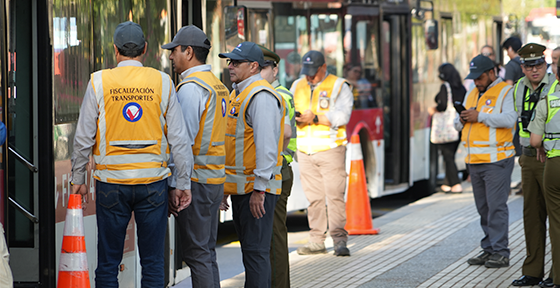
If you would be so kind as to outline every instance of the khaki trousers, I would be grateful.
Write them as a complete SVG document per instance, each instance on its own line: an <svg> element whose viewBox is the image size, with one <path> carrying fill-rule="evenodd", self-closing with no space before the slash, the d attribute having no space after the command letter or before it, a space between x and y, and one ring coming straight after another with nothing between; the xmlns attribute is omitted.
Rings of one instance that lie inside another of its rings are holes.
<svg viewBox="0 0 560 288"><path fill-rule="evenodd" d="M300 174L303 190L310 204L308 208L308 220L310 228L310 242L323 243L328 229L335 244L340 241L347 241L348 234L344 227L346 223L346 213L344 197L345 191L347 174L345 170L345 160L346 146L340 146L335 148L310 155L298 151L298 161L300 165Z"/></svg>
<svg viewBox="0 0 560 288"><path fill-rule="evenodd" d="M545 199L549 220L549 232L552 249L552 258L553 266L552 264L553 282L555 284L560 284L560 207L560 177L558 176L560 172L560 157L546 159L544 173L544 191Z"/></svg>
<svg viewBox="0 0 560 288"><path fill-rule="evenodd" d="M287 202L289 195L290 197L293 181L293 173L292 169L284 158L282 169L282 190L279 198L275 206L273 222L273 230L270 253L272 288L289 288L290 284L288 240L287 236L288 230L286 225L287 211Z"/></svg>
<svg viewBox="0 0 560 288"><path fill-rule="evenodd" d="M530 276L540 278L544 277L545 258L546 236L547 229L546 224L547 214L544 193L543 177L545 164L539 161L534 157L523 155L519 159L519 163L521 167L522 179L522 188L524 201L523 210L524 227L526 247L526 256L522 268L522 275Z"/></svg>

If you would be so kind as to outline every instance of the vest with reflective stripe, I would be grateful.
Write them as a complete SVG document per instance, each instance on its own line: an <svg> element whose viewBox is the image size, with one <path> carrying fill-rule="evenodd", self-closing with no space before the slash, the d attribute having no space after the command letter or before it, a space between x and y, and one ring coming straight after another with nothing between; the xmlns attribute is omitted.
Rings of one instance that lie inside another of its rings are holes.
<svg viewBox="0 0 560 288"><path fill-rule="evenodd" d="M282 98L266 80L260 80L252 83L237 96L234 88L230 95L230 102L228 114L225 145L226 149L226 181L224 185L224 194L237 194L241 195L253 192L255 176L253 171L256 169L256 149L254 139L253 128L248 125L246 121L246 109L252 98L260 91L267 91L274 95L281 105L280 129L279 139L270 139L267 141L274 141L278 143L277 162L273 170L271 179L267 184L266 192L273 194L280 194L282 189L282 182L281 171L283 158L281 154L283 143L284 124L285 106Z"/></svg>
<svg viewBox="0 0 560 288"><path fill-rule="evenodd" d="M217 184L221 184L225 182L225 140L226 114L228 105L226 100L229 96L227 88L209 71L193 72L177 86L177 92L185 83L195 83L210 93L203 113L199 122L200 126L193 145L194 165L191 180L198 183Z"/></svg>
<svg viewBox="0 0 560 288"><path fill-rule="evenodd" d="M144 67L125 66L112 69L101 70L92 74L91 81L99 109L97 128L96 141L93 147L93 154L96 164L95 178L103 182L117 184L147 184L167 178L171 173L166 164L169 158L169 149L166 136L167 128L165 117L168 107L172 81L168 75L152 68Z"/></svg>
<svg viewBox="0 0 560 288"><path fill-rule="evenodd" d="M471 164L492 163L514 156L515 152L514 147L512 142L515 131L515 127L509 128L495 128L489 127L481 122L472 123L468 122L463 126L462 141L466 148L468 154L465 158L466 163ZM475 108L477 111L491 114L501 114L503 101L509 90L513 87L503 82L501 82L488 90L479 98L479 92L477 88L472 89L467 98L465 109Z"/></svg>
<svg viewBox="0 0 560 288"><path fill-rule="evenodd" d="M295 111L301 111L310 110L317 115L324 115L334 106L343 84L348 82L344 79L330 74L312 91L306 79L300 79L296 84L294 99L295 103ZM332 149L347 143L346 126L340 126L335 129L328 126L313 123L303 128L297 127L297 134L298 138L297 145L297 149L306 154L311 154Z"/></svg>
<svg viewBox="0 0 560 288"><path fill-rule="evenodd" d="M547 120L546 120L543 140L544 148L547 154L547 158L551 158L560 156L560 114L558 113L560 110L560 92L556 92L547 96L546 100L547 102Z"/></svg>
<svg viewBox="0 0 560 288"><path fill-rule="evenodd" d="M522 111L532 111L536 105L536 103L530 102L528 100L530 89L526 89L525 84L523 82L523 78L519 79L515 85L513 96L514 96L515 108L517 112L518 116L521 116ZM548 95L552 94L555 90L558 83L558 81L552 78L556 78L554 74L548 74L544 76L549 78L549 84L545 85L542 89L539 96L540 96L539 100L544 98ZM530 146L530 132L523 131L523 126L519 117L518 128L520 139L520 144L525 147ZM523 94L525 90L527 91L523 98Z"/></svg>
<svg viewBox="0 0 560 288"><path fill-rule="evenodd" d="M297 149L297 134L295 116L295 112L293 96L291 92L286 88L280 85L275 88L278 93L282 95L286 103L289 114L288 115L290 119L290 124L292 131L292 135L290 139L289 143L286 149L282 153L286 159L288 163L293 162L293 158Z"/></svg>

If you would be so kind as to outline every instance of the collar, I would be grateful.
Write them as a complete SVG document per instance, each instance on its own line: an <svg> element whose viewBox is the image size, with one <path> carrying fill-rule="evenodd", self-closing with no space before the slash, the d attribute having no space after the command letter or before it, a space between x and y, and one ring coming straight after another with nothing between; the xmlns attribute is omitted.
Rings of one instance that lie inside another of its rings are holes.
<svg viewBox="0 0 560 288"><path fill-rule="evenodd" d="M181 80L185 79L186 78L191 74L195 72L204 72L211 71L211 65L207 64L202 64L204 65L198 65L190 68L182 72L180 76Z"/></svg>
<svg viewBox="0 0 560 288"><path fill-rule="evenodd" d="M326 79L329 74L327 70L327 72L325 74L324 78L316 84L314 85L308 82L308 84L311 88L311 90L312 90L316 89L314 88L317 87Z"/></svg>
<svg viewBox="0 0 560 288"><path fill-rule="evenodd" d="M132 66L139 67L143 67L143 65L140 61L134 60L126 60L119 62L117 65L117 67Z"/></svg>
<svg viewBox="0 0 560 288"><path fill-rule="evenodd" d="M274 80L271 84L271 86L275 88L276 89L277 87L281 86L278 80Z"/></svg>
<svg viewBox="0 0 560 288"><path fill-rule="evenodd" d="M233 83L232 86L234 90L235 88L236 94L237 95L239 95L241 91L245 90L248 86L254 82L258 81L263 79L260 74L261 73L256 73L258 74L253 75L237 84L238 83Z"/></svg>

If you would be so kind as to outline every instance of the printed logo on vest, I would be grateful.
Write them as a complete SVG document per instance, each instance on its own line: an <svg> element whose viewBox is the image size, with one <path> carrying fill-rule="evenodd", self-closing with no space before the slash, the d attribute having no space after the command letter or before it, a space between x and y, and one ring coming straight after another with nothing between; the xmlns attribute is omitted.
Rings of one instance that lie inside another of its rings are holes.
<svg viewBox="0 0 560 288"><path fill-rule="evenodd" d="M136 122L142 118L143 112L142 108L139 104L134 102L129 102L131 103L126 104L123 109L123 116L127 121L132 122Z"/></svg>
<svg viewBox="0 0 560 288"><path fill-rule="evenodd" d="M556 100L551 100L550 103L550 107L552 108L556 108L560 107L560 99Z"/></svg>
<svg viewBox="0 0 560 288"><path fill-rule="evenodd" d="M222 98L221 104L222 112L222 117L225 117L226 112L227 108L227 104L225 100L225 98Z"/></svg>

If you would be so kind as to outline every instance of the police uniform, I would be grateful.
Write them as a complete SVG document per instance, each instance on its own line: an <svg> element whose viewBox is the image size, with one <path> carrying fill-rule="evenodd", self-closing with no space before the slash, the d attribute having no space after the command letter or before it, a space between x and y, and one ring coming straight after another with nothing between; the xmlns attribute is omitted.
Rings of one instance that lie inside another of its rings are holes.
<svg viewBox="0 0 560 288"><path fill-rule="evenodd" d="M211 65L198 65L181 72L182 81L176 87L178 100L181 106L194 157L194 167L191 178L192 188L192 201L190 206L178 213L177 220L181 238L182 258L190 268L193 287L220 287L220 280L215 248L217 239L219 216L219 206L223 197L223 185L225 181L225 138L226 116L229 95L229 91L211 71ZM180 29L171 43L163 45L162 49L173 49L179 45L205 48L210 50L210 43L203 31L194 26L185 26Z"/></svg>
<svg viewBox="0 0 560 288"><path fill-rule="evenodd" d="M547 215L543 187L544 163L536 159L536 149L530 146L530 133L527 129L533 111L539 101L559 88L555 75L546 73L544 54L546 47L539 44L530 43L523 46L518 52L522 65L530 66L541 65L540 71L545 74L538 84L531 83L530 78L526 76L522 78L516 83L512 92L518 117L518 129L523 153L519 159L522 176L522 187L524 202L523 212L526 247L526 256L522 268L522 277L513 281L512 285L519 286L536 285L542 280L544 273L546 238L546 223ZM532 73L532 69L528 73Z"/></svg>
<svg viewBox="0 0 560 288"><path fill-rule="evenodd" d="M287 216L287 200L291 193L293 182L293 171L290 164L294 159L295 151L297 150L294 101L292 93L286 88L281 85L278 80L274 80L271 84L282 97L285 103L288 123L284 122L291 127L291 137L288 146L282 153L284 158L281 171L282 177L282 191L276 204L274 212L272 241L270 252L271 274L271 287L276 288L287 288L291 287L290 282L289 256L286 220ZM275 66L280 62L280 57L275 53L264 47L259 45L264 55L264 60L272 62L270 64Z"/></svg>

